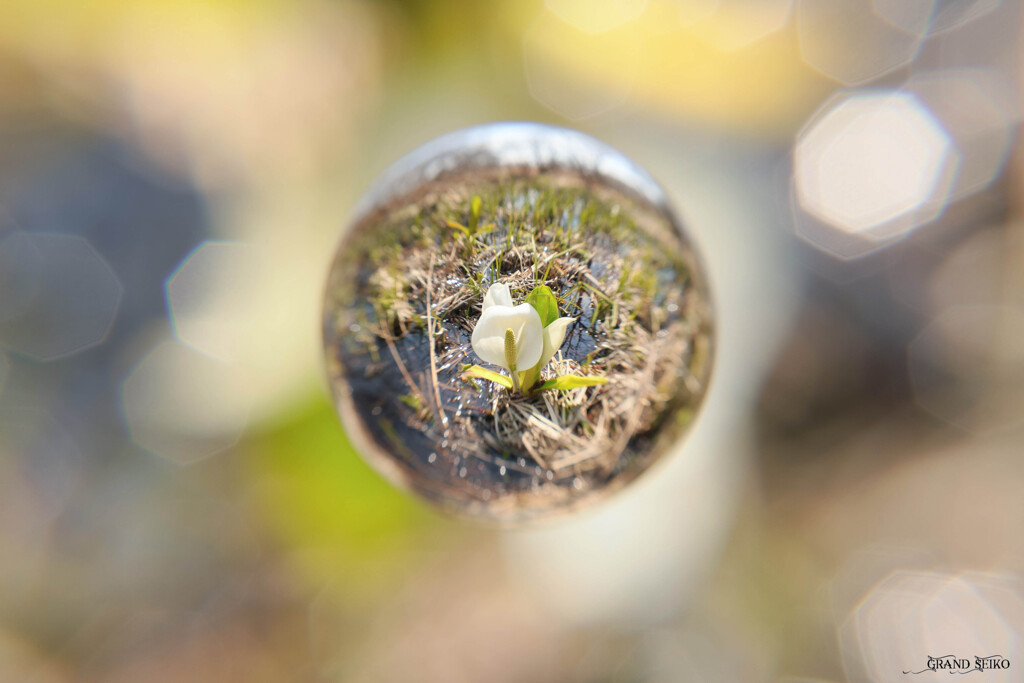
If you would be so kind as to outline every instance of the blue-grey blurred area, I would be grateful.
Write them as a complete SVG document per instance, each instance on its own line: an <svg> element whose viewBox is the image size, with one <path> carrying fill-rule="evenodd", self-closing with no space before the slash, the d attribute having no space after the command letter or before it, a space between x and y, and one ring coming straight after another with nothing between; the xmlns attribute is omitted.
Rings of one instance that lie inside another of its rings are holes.
<svg viewBox="0 0 1024 683"><path fill-rule="evenodd" d="M7 1L0 18L0 681L635 681L784 682L902 681L941 653L1010 665L970 674L986 681L1013 681L1024 661L1024 459L1024 230L1021 217L1021 3L1017 0L288 0ZM705 405L686 441L627 490L571 519L501 532L449 520L377 477L349 444L325 392L318 329L324 277L347 216L378 173L414 147L465 125L526 119L576 128L624 152L661 182L704 256L715 300L716 367Z"/></svg>
<svg viewBox="0 0 1024 683"><path fill-rule="evenodd" d="M3 168L0 172L0 205L3 209L4 314L0 334L9 356L5 403L42 409L72 432L72 438L93 457L102 458L120 450L125 437L121 416L119 371L132 360L141 333L168 326L163 282L187 253L211 232L205 197L192 185L160 172L132 145L95 131L75 129L53 120L6 132L2 146Z"/></svg>

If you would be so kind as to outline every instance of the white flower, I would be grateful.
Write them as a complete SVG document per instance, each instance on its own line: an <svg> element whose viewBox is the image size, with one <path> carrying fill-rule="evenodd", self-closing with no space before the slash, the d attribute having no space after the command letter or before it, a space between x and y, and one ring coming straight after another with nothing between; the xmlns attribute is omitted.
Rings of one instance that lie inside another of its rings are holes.
<svg viewBox="0 0 1024 683"><path fill-rule="evenodd" d="M481 315L472 332L471 342L474 352L484 361L508 370L509 377L477 366L468 366L464 376L487 379L506 387L515 395L523 394L529 396L546 389L569 390L579 387L606 383L606 379L571 375L564 375L542 384L540 380L542 368L548 363L564 342L568 327L576 318L557 317L558 301L549 287L542 285L535 287L523 304L514 307L510 289L506 284L493 284L485 294Z"/></svg>
<svg viewBox="0 0 1024 683"><path fill-rule="evenodd" d="M575 320L575 318L569 317L560 317L552 322L543 329L543 348L539 363L539 369L544 367L551 359L563 343L566 335L569 324Z"/></svg>
<svg viewBox="0 0 1024 683"><path fill-rule="evenodd" d="M491 285L485 295L483 303L483 312L494 305L513 307L513 302L508 284L496 283Z"/></svg>
<svg viewBox="0 0 1024 683"><path fill-rule="evenodd" d="M529 303L513 306L509 286L504 284L493 284L484 297L483 311L472 333L471 342L474 352L484 361L511 371L528 370L539 362L545 349L545 331L537 312ZM510 331L513 342L510 348L507 343Z"/></svg>

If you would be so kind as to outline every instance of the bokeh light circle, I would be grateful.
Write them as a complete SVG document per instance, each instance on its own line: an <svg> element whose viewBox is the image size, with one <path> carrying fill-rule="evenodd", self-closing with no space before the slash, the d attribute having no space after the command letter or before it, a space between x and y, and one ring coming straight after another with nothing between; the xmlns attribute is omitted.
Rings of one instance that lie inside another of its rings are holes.
<svg viewBox="0 0 1024 683"><path fill-rule="evenodd" d="M68 357L103 343L109 334L121 303L123 288L117 276L99 253L81 236L57 233L33 233L16 231L5 236L0 242L0 299L0 347L40 361L52 361Z"/></svg>
<svg viewBox="0 0 1024 683"><path fill-rule="evenodd" d="M798 209L817 220L797 222L803 238L843 258L866 253L883 244L903 236L938 216L945 206L961 158L948 132L914 93L883 90L844 92L831 99L800 133L793 154L794 199ZM862 244L859 254L846 251L839 247L852 237Z"/></svg>

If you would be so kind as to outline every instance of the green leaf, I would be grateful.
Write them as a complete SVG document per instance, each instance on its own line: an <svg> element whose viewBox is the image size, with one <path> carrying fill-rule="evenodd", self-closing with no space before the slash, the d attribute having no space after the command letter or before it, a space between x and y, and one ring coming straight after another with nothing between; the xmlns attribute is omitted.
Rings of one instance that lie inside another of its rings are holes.
<svg viewBox="0 0 1024 683"><path fill-rule="evenodd" d="M522 391L529 393L533 386L538 382L540 375L540 370L539 365L527 370L519 373L519 381Z"/></svg>
<svg viewBox="0 0 1024 683"><path fill-rule="evenodd" d="M608 382L607 378L601 377L586 377L571 375L564 375L546 381L538 387L537 391L552 390L568 391L576 388L590 386L602 385Z"/></svg>
<svg viewBox="0 0 1024 683"><path fill-rule="evenodd" d="M399 397L399 400L417 412L424 408L422 401L419 396L412 394L407 394Z"/></svg>
<svg viewBox="0 0 1024 683"><path fill-rule="evenodd" d="M451 229L458 230L467 236L470 235L470 230L464 226L454 221L446 221L446 226Z"/></svg>
<svg viewBox="0 0 1024 683"><path fill-rule="evenodd" d="M468 376L491 381L499 384L509 389L512 389L512 381L509 377L493 371L474 365L465 369L463 376Z"/></svg>
<svg viewBox="0 0 1024 683"><path fill-rule="evenodd" d="M471 210L469 220L469 229L470 233L475 233L477 228L478 227L482 201L480 196L474 196L471 201Z"/></svg>
<svg viewBox="0 0 1024 683"><path fill-rule="evenodd" d="M525 300L538 311L543 326L547 327L559 317L558 312L557 300L550 288L544 285L540 285L533 289Z"/></svg>

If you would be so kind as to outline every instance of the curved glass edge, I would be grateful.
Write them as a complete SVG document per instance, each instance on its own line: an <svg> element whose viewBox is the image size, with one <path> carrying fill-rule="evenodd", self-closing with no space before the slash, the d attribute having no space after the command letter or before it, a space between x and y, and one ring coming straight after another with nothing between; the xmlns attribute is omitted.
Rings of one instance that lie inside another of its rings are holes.
<svg viewBox="0 0 1024 683"><path fill-rule="evenodd" d="M658 183L645 171L612 147L586 134L567 128L531 122L500 122L481 125L448 133L419 147L392 164L360 199L354 208L348 225L354 225L371 212L450 172L519 166L541 168L557 167L576 171L583 175L597 176L613 181L632 193L661 209L667 208L667 197Z"/></svg>

